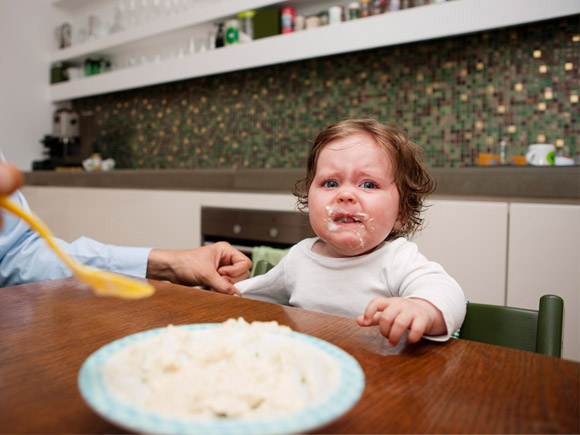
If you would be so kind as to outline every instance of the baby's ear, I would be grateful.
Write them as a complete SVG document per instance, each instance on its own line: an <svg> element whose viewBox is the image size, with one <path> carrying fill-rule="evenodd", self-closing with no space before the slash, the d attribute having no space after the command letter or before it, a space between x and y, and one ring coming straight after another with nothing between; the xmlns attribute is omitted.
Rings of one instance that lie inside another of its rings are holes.
<svg viewBox="0 0 580 435"><path fill-rule="evenodd" d="M399 214L395 222L394 221L393 229L394 231L398 231L402 229L406 223L407 222L407 218L401 213L399 213Z"/></svg>

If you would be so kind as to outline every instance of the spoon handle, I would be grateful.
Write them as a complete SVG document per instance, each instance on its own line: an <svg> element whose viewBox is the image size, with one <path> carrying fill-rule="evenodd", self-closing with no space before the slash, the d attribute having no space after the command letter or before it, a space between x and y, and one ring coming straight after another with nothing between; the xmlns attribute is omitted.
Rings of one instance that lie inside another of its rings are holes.
<svg viewBox="0 0 580 435"><path fill-rule="evenodd" d="M79 268L76 261L63 252L53 240L53 235L49 228L43 223L41 219L36 216L30 211L30 214L14 203L6 196L0 195L0 207L5 209L24 220L43 237L60 258L66 263L68 267L75 271Z"/></svg>

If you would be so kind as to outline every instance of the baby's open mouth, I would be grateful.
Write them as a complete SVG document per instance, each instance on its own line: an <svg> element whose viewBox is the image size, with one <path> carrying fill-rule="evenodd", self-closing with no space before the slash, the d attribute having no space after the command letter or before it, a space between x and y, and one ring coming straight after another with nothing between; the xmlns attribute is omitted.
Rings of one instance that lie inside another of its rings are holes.
<svg viewBox="0 0 580 435"><path fill-rule="evenodd" d="M345 210L341 210L336 208L332 206L326 206L327 213L329 218L327 223L329 231L337 231L339 227L338 225L345 225L354 224L357 228L360 227L365 226L365 222L369 220L369 216L365 213L361 212L350 212Z"/></svg>
<svg viewBox="0 0 580 435"><path fill-rule="evenodd" d="M361 219L358 217L350 215L341 215L343 214L336 216L332 220L336 223L361 223Z"/></svg>

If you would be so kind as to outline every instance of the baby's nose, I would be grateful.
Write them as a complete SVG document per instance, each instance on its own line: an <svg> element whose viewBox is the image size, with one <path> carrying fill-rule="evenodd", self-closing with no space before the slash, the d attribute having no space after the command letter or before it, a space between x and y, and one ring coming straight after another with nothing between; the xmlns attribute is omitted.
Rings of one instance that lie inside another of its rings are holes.
<svg viewBox="0 0 580 435"><path fill-rule="evenodd" d="M339 190L338 195L338 201L341 202L356 202L356 196L352 190L353 189L351 189L347 187L344 187Z"/></svg>

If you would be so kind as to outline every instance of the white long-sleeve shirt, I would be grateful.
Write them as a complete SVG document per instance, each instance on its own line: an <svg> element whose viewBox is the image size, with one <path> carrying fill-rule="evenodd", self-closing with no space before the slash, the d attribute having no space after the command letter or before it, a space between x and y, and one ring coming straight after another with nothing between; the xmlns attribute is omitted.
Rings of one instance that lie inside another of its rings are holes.
<svg viewBox="0 0 580 435"><path fill-rule="evenodd" d="M466 311L464 294L458 283L446 273L438 263L429 261L419 252L416 244L403 238L383 243L369 254L354 257L338 258L323 256L312 251L312 247L318 238L311 238L302 241L293 247L280 263L265 274L235 284L244 297L294 306L317 311L351 317L362 315L369 302L376 297L415 297L427 300L440 310L443 315L448 333L442 336L425 336L437 341L447 340L462 324Z"/></svg>

